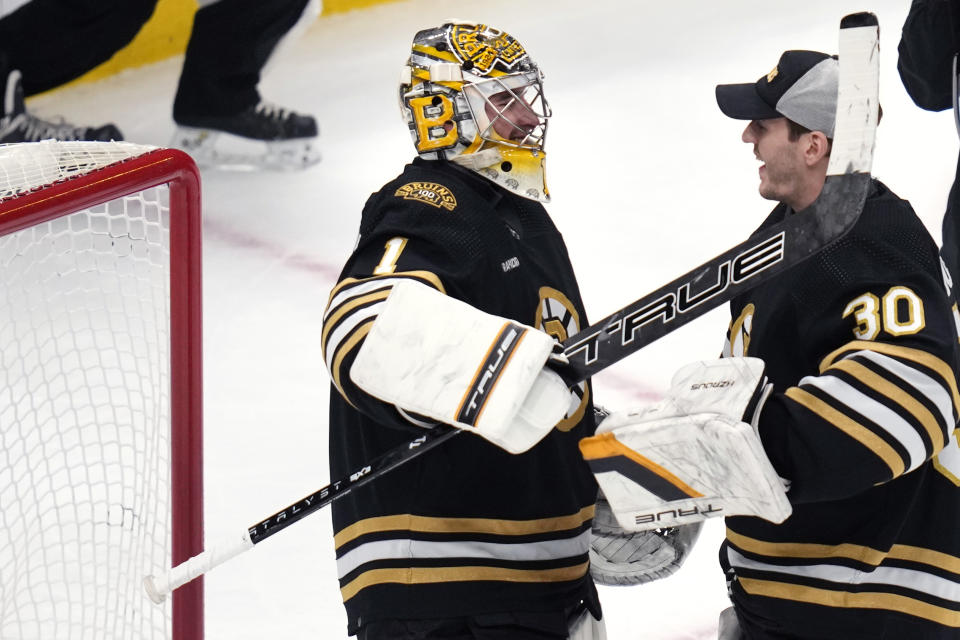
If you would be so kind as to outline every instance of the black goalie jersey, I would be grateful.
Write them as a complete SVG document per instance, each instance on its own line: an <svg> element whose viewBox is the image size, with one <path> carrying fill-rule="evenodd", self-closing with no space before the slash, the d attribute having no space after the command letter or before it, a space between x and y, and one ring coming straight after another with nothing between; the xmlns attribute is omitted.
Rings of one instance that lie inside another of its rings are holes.
<svg viewBox="0 0 960 640"><path fill-rule="evenodd" d="M568 415L544 440L523 455L512 455L474 435L464 434L347 495L332 505L339 579L351 633L370 620L397 618L437 618L511 611L558 611L595 596L588 570L588 551L596 485L577 449L577 440L592 433L594 425L589 383L574 388ZM363 211L359 241L330 297L323 328L324 357L333 380L330 407L330 465L332 477L342 477L362 467L369 460L418 436L423 430L416 416L407 415L359 390L348 377L351 364L392 285L404 278L416 279L481 310L542 329L562 340L587 324L574 274L562 238L541 204L515 196L476 175L448 163L415 159L402 174L369 199Z"/></svg>
<svg viewBox="0 0 960 640"><path fill-rule="evenodd" d="M957 386L958 340L953 311L944 290L937 248L909 205L876 180L860 219L848 236L802 265L734 300L727 352L764 358L776 391L761 413L760 436L778 473L792 482L788 495L795 511L780 525L749 517L729 518L720 562L728 572L732 596L748 638L848 639L935 639L960 637L960 456L955 430L960 402ZM764 224L783 218L786 208L778 206Z"/></svg>

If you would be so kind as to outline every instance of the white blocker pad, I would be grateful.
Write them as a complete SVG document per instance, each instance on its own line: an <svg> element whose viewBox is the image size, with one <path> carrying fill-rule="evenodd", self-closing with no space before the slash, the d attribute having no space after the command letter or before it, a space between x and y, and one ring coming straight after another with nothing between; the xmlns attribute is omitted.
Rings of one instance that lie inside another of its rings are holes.
<svg viewBox="0 0 960 640"><path fill-rule="evenodd" d="M474 432L512 453L520 453L530 448L543 437L566 415L571 399L567 386L557 374L544 368L556 343L552 337L531 327L484 312L413 280L396 284L384 303L351 368L350 377L356 385L371 395L409 411Z"/></svg>
<svg viewBox="0 0 960 640"><path fill-rule="evenodd" d="M766 456L758 436L750 425L720 414L699 413L694 415L631 422L631 414L614 414L608 420L614 420L607 432L580 441L580 447L619 523L625 530L634 531L690 524L715 516L752 515L777 523L787 518L792 510L782 483Z"/></svg>

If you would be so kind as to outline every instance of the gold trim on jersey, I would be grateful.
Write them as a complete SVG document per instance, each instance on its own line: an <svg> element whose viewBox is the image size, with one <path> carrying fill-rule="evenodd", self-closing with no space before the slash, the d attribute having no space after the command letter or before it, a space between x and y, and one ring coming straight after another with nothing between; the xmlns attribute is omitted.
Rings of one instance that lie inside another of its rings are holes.
<svg viewBox="0 0 960 640"><path fill-rule="evenodd" d="M886 463L892 472L892 477L897 477L903 474L905 470L905 464L899 453L888 443L869 429L827 403L821 399L798 387L791 387L784 393L787 397L810 410L872 451Z"/></svg>
<svg viewBox="0 0 960 640"><path fill-rule="evenodd" d="M342 362L348 353L368 334L372 327L374 320L372 319L360 325L359 325L352 335L338 347L338 351L334 359L332 368L333 382L343 397L349 401L344 392L341 383L341 372Z"/></svg>
<svg viewBox="0 0 960 640"><path fill-rule="evenodd" d="M751 338L751 332L755 310L755 305L749 302L741 311L737 319L731 322L728 331L728 335L729 355L744 357L748 356L748 352Z"/></svg>
<svg viewBox="0 0 960 640"><path fill-rule="evenodd" d="M347 277L336 284L331 291L328 297L327 307L335 296L343 289L353 285L379 279L405 277L425 280L431 284L442 293L446 294L445 289L439 277L432 272L421 270L401 272L379 275L374 275L370 277L362 278Z"/></svg>
<svg viewBox="0 0 960 640"><path fill-rule="evenodd" d="M848 359L844 359L832 365L829 369L838 369L844 371L858 380L868 387L879 392L885 397L894 401L910 413L917 421L921 423L927 432L934 451L939 451L945 444L944 434L935 416L921 403L913 396L895 384L891 380L880 375L858 362Z"/></svg>
<svg viewBox="0 0 960 640"><path fill-rule="evenodd" d="M363 589L374 585L387 583L412 584L421 584L451 582L492 581L529 583L536 582L563 582L577 580L587 573L589 562L584 562L573 566L542 570L525 570L483 566L440 567L436 568L419 567L374 569L367 571L340 589L344 603Z"/></svg>
<svg viewBox="0 0 960 640"><path fill-rule="evenodd" d="M369 518L355 522L335 534L334 541L336 549L364 535L389 531L412 531L430 533L471 534L490 534L504 536L521 536L575 530L594 517L595 505L590 505L571 515L529 520L511 520L480 518L446 518L401 514Z"/></svg>
<svg viewBox="0 0 960 640"><path fill-rule="evenodd" d="M328 335L332 328L341 318L354 309L367 303L379 300L383 300L387 298L392 288L380 290L348 300L336 311L324 320L321 341L323 358L326 360L326 351Z"/></svg>
<svg viewBox="0 0 960 640"><path fill-rule="evenodd" d="M957 448L957 440L960 433L960 429L954 429L951 434L951 437L944 449L932 458L934 468L956 486L960 487L960 479L955 472L955 470L950 468L940 460L942 455L948 455Z"/></svg>
<svg viewBox="0 0 960 640"><path fill-rule="evenodd" d="M581 320L576 308L567 296L555 288L544 286L538 289L538 309L534 326L561 342L581 331ZM558 431L567 432L574 428L582 419L585 414L590 398L590 386L585 380L576 384L582 394L579 398L579 402L575 410L567 415L555 427ZM570 314L569 320L565 326L558 317L547 316L550 307L549 300L559 304ZM571 399L577 396L571 389Z"/></svg>
<svg viewBox="0 0 960 640"><path fill-rule="evenodd" d="M322 332L321 350L325 362L328 356L328 340L333 326L350 311L368 302L387 298L392 287L379 291L360 294L352 298L347 297L332 314L330 306L337 295L353 286L379 280L386 282L392 278L407 278L425 281L445 294L445 290L437 274L427 271L412 271L377 275L366 278L345 278L336 284L329 294ZM341 382L341 365L346 356L369 332L375 317L359 325L351 332L350 337L336 345L334 357L330 369L333 383L342 396L353 406L352 402L345 395Z"/></svg>
<svg viewBox="0 0 960 640"><path fill-rule="evenodd" d="M960 575L960 558L939 551L908 545L894 544L887 553L871 547L847 543L832 545L815 543L773 542L763 541L740 534L727 527L726 532L727 539L738 548L756 554L773 558L792 558L813 559L846 558L876 567L880 565L888 558L913 562L943 569Z"/></svg>
<svg viewBox="0 0 960 640"><path fill-rule="evenodd" d="M891 593L838 591L795 584L741 577L739 581L744 590L751 594L839 608L881 609L905 613L952 627L960 627L960 612L931 604L911 597Z"/></svg>
<svg viewBox="0 0 960 640"><path fill-rule="evenodd" d="M945 361L927 352L913 348L888 343L854 340L830 353L821 362L818 370L822 373L848 352L866 350L901 358L915 362L937 372L952 395L954 411L956 415L960 415L960 392L957 387L956 373Z"/></svg>

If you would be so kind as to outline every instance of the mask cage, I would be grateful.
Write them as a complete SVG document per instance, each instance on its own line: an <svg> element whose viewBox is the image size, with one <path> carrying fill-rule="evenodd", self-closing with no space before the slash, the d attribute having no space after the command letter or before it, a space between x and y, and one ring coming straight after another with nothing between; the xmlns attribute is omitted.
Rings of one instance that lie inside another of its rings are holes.
<svg viewBox="0 0 960 640"><path fill-rule="evenodd" d="M543 92L542 75L539 70L533 70L511 74L464 84L462 91L482 139L512 147L540 150L544 148L548 119L552 113Z"/></svg>

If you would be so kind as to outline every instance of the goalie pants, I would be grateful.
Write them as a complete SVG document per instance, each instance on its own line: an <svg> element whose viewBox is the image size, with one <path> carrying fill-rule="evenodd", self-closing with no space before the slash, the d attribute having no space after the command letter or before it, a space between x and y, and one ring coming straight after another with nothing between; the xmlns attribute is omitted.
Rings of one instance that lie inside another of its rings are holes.
<svg viewBox="0 0 960 640"><path fill-rule="evenodd" d="M586 606L582 605L570 611L544 612L513 612L481 615L457 618L420 620L392 620L372 622L361 627L356 640L587 640L607 640L603 620L597 620Z"/></svg>

